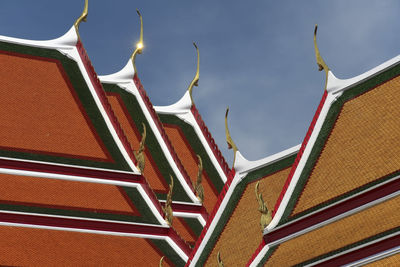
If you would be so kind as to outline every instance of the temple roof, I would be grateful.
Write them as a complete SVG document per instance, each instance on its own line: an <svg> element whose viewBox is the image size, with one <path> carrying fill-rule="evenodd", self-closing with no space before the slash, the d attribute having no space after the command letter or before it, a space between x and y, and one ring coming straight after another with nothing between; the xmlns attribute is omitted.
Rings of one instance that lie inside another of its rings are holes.
<svg viewBox="0 0 400 267"><path fill-rule="evenodd" d="M260 181L261 191L268 206L271 207L278 197L283 187L286 178L295 158L299 147L297 146L279 153L257 161L247 161L239 154L235 169L231 174L207 223L199 240L197 241L196 246L190 257L188 264L194 266L208 264L216 262L217 254L219 251L224 259L224 263L233 264L245 265L251 257L253 253L263 239L260 227L260 214L258 210L258 204L254 192L254 187L256 183ZM240 240L246 240L246 242L240 242Z"/></svg>

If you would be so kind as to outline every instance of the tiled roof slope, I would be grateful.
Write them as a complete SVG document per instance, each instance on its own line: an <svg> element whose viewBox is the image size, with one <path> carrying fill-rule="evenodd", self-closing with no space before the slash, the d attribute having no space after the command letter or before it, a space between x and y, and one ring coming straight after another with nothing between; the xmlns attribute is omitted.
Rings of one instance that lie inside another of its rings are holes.
<svg viewBox="0 0 400 267"><path fill-rule="evenodd" d="M2 99L4 112L11 115L2 118L2 140L10 140L1 146L0 151L2 157L0 173L3 193L0 203L0 221L6 231L16 230L20 236L16 237L15 243L30 237L25 233L33 230L31 242L42 243L43 236L53 236L56 243L61 242L59 237L67 235L73 242L91 245L116 235L133 246L138 242L146 242L150 254L166 256L166 262L175 265L183 265L190 252L190 247L166 222L159 202L144 176L139 174L130 144L116 118L102 86L78 37L73 26L70 31L61 38L50 41L32 41L0 36L1 85L11 92L4 95ZM71 247L58 247L65 257L71 253ZM186 235L184 222L178 227ZM62 256L58 259L60 264L67 259ZM14 258L16 265L19 259ZM150 239L145 241L139 238Z"/></svg>
<svg viewBox="0 0 400 267"><path fill-rule="evenodd" d="M385 238L395 233L399 234L400 229L399 227L400 215L396 211L400 204L400 197L398 195L387 200L384 200L373 206L352 214L342 219L333 222L277 245L270 248L272 254L267 260L265 264L273 266L292 266L297 264L304 265L319 261L362 244L380 239Z"/></svg>
<svg viewBox="0 0 400 267"><path fill-rule="evenodd" d="M167 134L190 177L196 178L198 170L198 161L197 154L201 157L203 165L202 182L204 189L204 205L209 212L211 212L217 200L218 195L221 191L223 186L227 179L230 170L224 158L218 148L208 129L197 110L196 106L192 102L188 91L177 103L170 106L156 106L155 108Z"/></svg>
<svg viewBox="0 0 400 267"><path fill-rule="evenodd" d="M147 133L145 145L145 163L144 174L157 195L159 199L165 199L168 192L168 185L170 182L170 175L174 176L174 200L191 203L198 202L192 190L192 186L188 176L180 172L174 159L168 148L168 146L162 135L163 129L157 128L157 118L153 118L146 104L149 98L143 98L134 82L134 78L135 74L133 69L132 62L128 62L127 66L122 70L128 73L131 77L126 77L122 82L119 73L114 75L100 76L105 91L112 108L125 132L129 141L133 144L134 150L138 150L144 123ZM183 168L183 173L187 173ZM150 101L149 106L152 108ZM176 158L177 162L180 159Z"/></svg>
<svg viewBox="0 0 400 267"><path fill-rule="evenodd" d="M350 80L339 80L329 71L328 87L299 155L286 183L288 190L283 191L280 198L275 207L277 213L268 230L301 217L350 197L354 197L358 193L370 190L386 182L392 181L399 174L400 162L398 152L400 136L397 128L399 124L398 107L400 100L398 92L400 71L399 58L395 58L370 71Z"/></svg>
<svg viewBox="0 0 400 267"><path fill-rule="evenodd" d="M169 139L164 131L163 127L154 111L153 107L137 75L134 71L133 65L130 60L123 69L115 74L108 75L100 77L109 102L121 125L129 141L136 151L138 149L142 136L144 123L146 130L145 155L145 162L144 175L159 199L164 202L169 186L171 174L174 178L173 205L174 215L178 217L174 222L173 226L192 246L200 233L205 221L207 214L192 191L192 183L190 179L196 179L188 176L179 158L171 144Z"/></svg>
<svg viewBox="0 0 400 267"><path fill-rule="evenodd" d="M299 147L298 146L277 154L255 162L249 162L243 159L239 155L240 160L237 160L235 169L236 173L231 179L231 185L227 190L222 200L220 205L215 207L215 217L210 218L204 231L206 231L203 239L199 240L189 260L188 266L212 266L217 264L216 256L219 251L226 264L235 264L244 266L262 241L262 232L260 228L260 219L261 215L258 210L258 205L254 191L256 182L260 181L260 191L263 195L265 201L270 209L273 205L268 203L274 203L279 195L295 158ZM246 240L244 243L239 240Z"/></svg>
<svg viewBox="0 0 400 267"><path fill-rule="evenodd" d="M119 129L117 125L113 125L100 101L102 96L97 93L83 69L83 61L76 62L66 55L51 47L44 45L34 45L24 44L24 40L4 37L0 37L1 76L2 87L7 88L7 93L3 93L1 97L3 114L10 114L2 117L2 125L0 153L1 157L8 157L58 163L68 165L75 165L107 169L130 171L138 171L128 156L130 152L128 142L121 142L118 137ZM22 108L19 103L25 103Z"/></svg>

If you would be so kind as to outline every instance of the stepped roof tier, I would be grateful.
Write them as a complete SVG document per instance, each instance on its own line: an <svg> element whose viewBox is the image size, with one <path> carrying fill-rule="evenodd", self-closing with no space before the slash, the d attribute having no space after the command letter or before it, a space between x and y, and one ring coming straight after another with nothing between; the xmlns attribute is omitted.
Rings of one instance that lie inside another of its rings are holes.
<svg viewBox="0 0 400 267"><path fill-rule="evenodd" d="M80 39L79 25L88 15L88 4L86 0L84 11L67 33L55 40L36 41L0 36L0 86L2 90L0 111L0 237L0 265L74 265L201 266L328 266L399 265L400 230L398 210L400 203L400 108L400 55L359 76L345 80L337 79L321 57L314 32L315 52L319 69L325 71L326 81L323 96L302 144L256 161L245 159L231 137L228 126L228 109L225 115L226 140L235 155L231 169L227 164L194 104L192 91L199 81L199 51L197 47L197 71L184 96L176 103L169 106L153 106L138 76L134 58L143 51L143 22L139 12L141 24L140 41L124 68L115 74L97 76Z"/></svg>
<svg viewBox="0 0 400 267"><path fill-rule="evenodd" d="M197 86L199 81L199 51L195 43L197 53L197 71L195 76L184 96L176 103L169 106L156 106L155 109L171 142L175 149L185 168L191 177L196 177L198 170L198 162L200 157L203 166L202 179L202 183L204 190L204 205L209 213L211 212L222 189L224 184L227 180L230 170L226 162L197 109L194 103L192 96L193 86Z"/></svg>

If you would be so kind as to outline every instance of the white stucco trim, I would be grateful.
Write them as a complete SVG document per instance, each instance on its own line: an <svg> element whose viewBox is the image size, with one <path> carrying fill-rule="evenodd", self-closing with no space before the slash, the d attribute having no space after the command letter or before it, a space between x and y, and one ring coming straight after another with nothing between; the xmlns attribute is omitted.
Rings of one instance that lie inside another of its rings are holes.
<svg viewBox="0 0 400 267"><path fill-rule="evenodd" d="M172 105L166 106L154 106L157 113L164 114L171 114L176 116L191 126L192 126L196 134L200 140L208 155L210 159L218 173L224 183L227 181L227 177L224 172L215 155L196 120L194 116L191 111L192 102L191 101L190 95L187 90L183 97L176 103Z"/></svg>
<svg viewBox="0 0 400 267"><path fill-rule="evenodd" d="M127 163L134 173L140 174L137 168L129 156L117 134L117 133L95 90L94 86L91 81L81 58L77 49L76 45L79 39L74 26L72 26L67 33L59 38L51 40L43 41L35 41L22 39L3 36L0 36L0 40L16 44L21 44L26 46L30 46L42 48L48 48L57 50L70 58L76 62L97 106L99 109L114 140L120 151Z"/></svg>
<svg viewBox="0 0 400 267"><path fill-rule="evenodd" d="M182 186L189 197L193 203L200 203L194 192L190 188L182 174L179 170L166 144L151 115L134 82L133 78L135 74L132 62L129 60L128 62L122 70L116 73L108 75L98 77L102 83L109 83L116 84L123 89L135 96L146 118L167 160L179 181L181 182Z"/></svg>
<svg viewBox="0 0 400 267"><path fill-rule="evenodd" d="M243 179L247 175L248 171L243 171L241 172L237 171L228 190L221 203L206 233L191 262L189 266L195 266L204 248L210 239L229 201L236 187ZM284 151L285 153L281 152L270 156L258 162L262 163L262 167L273 163L279 160L287 157L296 152L297 146L291 148ZM255 165L250 164L251 170L257 169ZM268 164L267 159L271 160ZM239 153L241 152L237 152L237 158ZM249 166L244 164L243 166Z"/></svg>

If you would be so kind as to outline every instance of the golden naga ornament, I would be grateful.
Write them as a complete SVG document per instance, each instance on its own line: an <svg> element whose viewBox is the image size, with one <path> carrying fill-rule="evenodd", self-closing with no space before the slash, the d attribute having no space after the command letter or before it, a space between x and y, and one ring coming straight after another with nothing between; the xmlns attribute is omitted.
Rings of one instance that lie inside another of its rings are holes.
<svg viewBox="0 0 400 267"><path fill-rule="evenodd" d="M224 265L220 255L220 253L218 250L217 257L217 261L218 267L224 267Z"/></svg>
<svg viewBox="0 0 400 267"><path fill-rule="evenodd" d="M256 184L255 189L255 193L258 204L259 205L258 210L261 214L260 225L262 233L263 232L265 228L271 222L272 218L272 212L268 210L268 209L264 201L261 193L259 193L259 182L260 184L259 180Z"/></svg>
<svg viewBox="0 0 400 267"><path fill-rule="evenodd" d="M202 176L203 166L201 157L198 155L197 155L199 163L198 164L198 170L196 182L192 182L194 188L196 193L197 198L203 203L204 199L204 189L202 185Z"/></svg>
<svg viewBox="0 0 400 267"><path fill-rule="evenodd" d="M159 263L159 267L163 267L163 261L165 256L162 256Z"/></svg>
<svg viewBox="0 0 400 267"><path fill-rule="evenodd" d="M327 87L328 76L329 70L330 70L321 56L319 50L316 39L317 29L318 29L318 25L316 23L314 33L314 44L316 59L319 70L320 71L324 70L325 72L326 77L325 84L325 91Z"/></svg>
<svg viewBox="0 0 400 267"><path fill-rule="evenodd" d="M136 45L136 48L132 54L130 58L132 62L134 69L135 73L137 73L137 71L135 63L136 56L137 54L141 54L143 50L144 46L143 39L143 21L142 16L138 9L136 9L136 11L140 19L140 36L139 41Z"/></svg>
<svg viewBox="0 0 400 267"><path fill-rule="evenodd" d="M144 123L142 123L143 130L142 137L141 141L140 142L138 151L134 151L134 155L138 163L138 166L137 166L140 172L142 173L144 172L145 164L145 157L144 152L145 148L146 132L146 127Z"/></svg>
<svg viewBox="0 0 400 267"><path fill-rule="evenodd" d="M83 11L79 18L75 21L74 25L76 33L77 33L79 39L80 39L79 30L80 23L83 21L85 22L87 21L88 11L88 0L85 0L84 10Z"/></svg>
<svg viewBox="0 0 400 267"><path fill-rule="evenodd" d="M199 69L200 59L199 50L195 42L193 42L194 47L196 48L197 56L197 66L195 76L191 82L188 88L188 90L191 100L193 106L194 103L192 95L193 86L198 86L199 78Z"/></svg>
<svg viewBox="0 0 400 267"><path fill-rule="evenodd" d="M165 205L166 206L162 207L163 211L165 214L165 219L169 225L172 225L173 219L172 200L173 187L174 185L173 177L170 174L171 183L169 186L169 192L168 192L166 200Z"/></svg>
<svg viewBox="0 0 400 267"><path fill-rule="evenodd" d="M232 166L232 170L234 167L234 165L236 157L236 153L238 150L237 146L235 144L232 139L229 131L227 119L229 111L229 107L227 107L225 117L225 126L226 140L228 145L228 149L233 149L234 155L233 163Z"/></svg>

